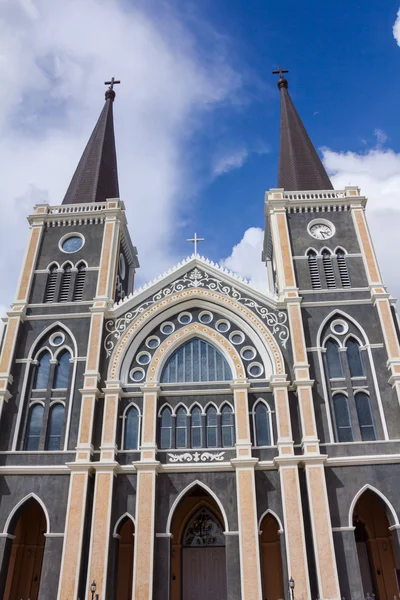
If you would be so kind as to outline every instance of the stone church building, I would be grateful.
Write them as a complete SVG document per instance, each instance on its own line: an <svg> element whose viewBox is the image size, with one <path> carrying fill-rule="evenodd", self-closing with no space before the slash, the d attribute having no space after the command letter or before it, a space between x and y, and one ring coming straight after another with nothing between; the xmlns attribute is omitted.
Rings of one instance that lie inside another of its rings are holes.
<svg viewBox="0 0 400 600"><path fill-rule="evenodd" d="M270 291L262 293L240 278L196 253L141 289L133 287L139 256L128 231L124 204L119 195L113 120L114 89L107 89L105 104L62 203L35 205L29 217L28 242L14 301L5 320L0 367L0 597L6 600L143 600L277 600L292 595L299 600L375 597L379 600L391 600L400 593L400 365L399 324L394 301L384 286L366 220L366 199L357 187L334 190L290 97L282 72L278 82L281 103L279 185L266 193L264 260Z"/></svg>

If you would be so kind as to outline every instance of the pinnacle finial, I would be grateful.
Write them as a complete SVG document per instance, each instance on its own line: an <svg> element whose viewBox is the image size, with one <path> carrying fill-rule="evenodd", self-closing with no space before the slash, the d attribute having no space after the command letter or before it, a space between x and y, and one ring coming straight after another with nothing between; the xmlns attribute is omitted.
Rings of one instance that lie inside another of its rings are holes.
<svg viewBox="0 0 400 600"><path fill-rule="evenodd" d="M113 76L110 81L103 82L106 84L104 85L109 85L109 87L106 91L105 94L105 98L106 100L111 99L109 100L114 101L116 94L113 88L115 84L120 84L121 82L120 80L116 80Z"/></svg>
<svg viewBox="0 0 400 600"><path fill-rule="evenodd" d="M289 72L288 70L284 70L279 65L277 70L272 71L272 74L279 74L279 78L277 83L279 90L282 88L288 88L288 82L286 78L285 78L283 74Z"/></svg>

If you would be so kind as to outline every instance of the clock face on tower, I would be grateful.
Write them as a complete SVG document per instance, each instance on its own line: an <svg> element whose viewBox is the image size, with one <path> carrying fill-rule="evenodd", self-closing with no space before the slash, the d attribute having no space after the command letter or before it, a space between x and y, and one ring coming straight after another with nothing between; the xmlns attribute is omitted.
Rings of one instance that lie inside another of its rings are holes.
<svg viewBox="0 0 400 600"><path fill-rule="evenodd" d="M335 233L333 225L327 221L314 221L309 224L308 229L310 235L315 238L321 240L327 239L332 237Z"/></svg>

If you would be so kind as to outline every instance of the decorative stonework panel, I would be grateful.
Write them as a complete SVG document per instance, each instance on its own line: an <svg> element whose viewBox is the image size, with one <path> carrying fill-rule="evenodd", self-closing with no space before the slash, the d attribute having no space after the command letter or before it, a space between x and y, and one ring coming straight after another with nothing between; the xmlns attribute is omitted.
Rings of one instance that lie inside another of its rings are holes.
<svg viewBox="0 0 400 600"><path fill-rule="evenodd" d="M188 463L195 462L193 463L204 462L220 462L225 460L225 451L215 452L209 452L207 451L203 452L193 451L195 452L173 453L168 453L167 455L169 463Z"/></svg>

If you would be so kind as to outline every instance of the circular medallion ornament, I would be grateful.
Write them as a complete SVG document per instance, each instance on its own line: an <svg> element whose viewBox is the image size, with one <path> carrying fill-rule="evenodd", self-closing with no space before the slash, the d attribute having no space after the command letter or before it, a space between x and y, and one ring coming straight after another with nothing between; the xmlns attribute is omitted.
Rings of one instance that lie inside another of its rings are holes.
<svg viewBox="0 0 400 600"><path fill-rule="evenodd" d="M309 223L308 227L308 231L310 235L316 239L321 240L329 239L334 235L335 231L334 225L328 221L324 219L317 219L319 220L314 220Z"/></svg>

